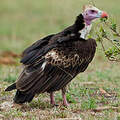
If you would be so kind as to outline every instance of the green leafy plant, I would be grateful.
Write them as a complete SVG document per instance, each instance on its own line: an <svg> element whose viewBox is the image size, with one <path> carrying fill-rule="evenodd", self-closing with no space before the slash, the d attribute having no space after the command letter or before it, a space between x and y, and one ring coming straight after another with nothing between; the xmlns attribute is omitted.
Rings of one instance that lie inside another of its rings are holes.
<svg viewBox="0 0 120 120"><path fill-rule="evenodd" d="M117 25L114 20L110 19L110 21L109 21L105 19L101 19L101 24L100 22L101 26L100 25L99 29L96 33L97 37L97 41L101 43L102 47L106 57L109 59L107 60L114 61L120 62L120 42L119 38L120 40L120 35ZM106 49L104 43L105 39L106 40L111 44L109 48Z"/></svg>

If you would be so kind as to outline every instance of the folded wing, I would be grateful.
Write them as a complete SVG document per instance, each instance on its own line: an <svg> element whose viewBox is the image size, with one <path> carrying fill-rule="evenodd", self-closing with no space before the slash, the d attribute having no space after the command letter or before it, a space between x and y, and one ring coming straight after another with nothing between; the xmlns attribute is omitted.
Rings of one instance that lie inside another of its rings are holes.
<svg viewBox="0 0 120 120"><path fill-rule="evenodd" d="M54 46L43 54L42 59L41 57L25 67L18 80L16 83L17 90L18 89L26 93L31 93L35 94L38 93L55 91L60 89L66 86L75 76L81 72L85 71L89 64L92 60L93 59L96 48L96 44L95 40L91 39L87 40L82 40L84 39L78 38L76 41L76 36L74 41L72 40L70 41L71 38L73 39L73 36L70 38L70 36L68 36L69 40L65 39L65 42L61 36L62 42L57 41L57 40L56 36L49 40L52 41L51 44L56 45ZM34 57L38 57L37 56L39 52L39 50L38 48L38 53L35 54ZM53 42L53 38L56 41L54 42ZM49 45L44 46L47 48ZM60 37L59 35L59 39L60 41Z"/></svg>

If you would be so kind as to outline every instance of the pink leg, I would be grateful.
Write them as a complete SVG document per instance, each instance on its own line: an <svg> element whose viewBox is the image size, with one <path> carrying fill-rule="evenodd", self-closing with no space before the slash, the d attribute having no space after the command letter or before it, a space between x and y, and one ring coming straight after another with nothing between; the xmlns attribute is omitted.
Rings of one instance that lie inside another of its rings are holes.
<svg viewBox="0 0 120 120"><path fill-rule="evenodd" d="M68 105L69 107L69 105L66 98L65 91L66 91L64 87L62 90L62 92L63 104L63 105L67 107Z"/></svg>
<svg viewBox="0 0 120 120"><path fill-rule="evenodd" d="M50 94L50 103L53 105L55 105L54 93L52 91Z"/></svg>

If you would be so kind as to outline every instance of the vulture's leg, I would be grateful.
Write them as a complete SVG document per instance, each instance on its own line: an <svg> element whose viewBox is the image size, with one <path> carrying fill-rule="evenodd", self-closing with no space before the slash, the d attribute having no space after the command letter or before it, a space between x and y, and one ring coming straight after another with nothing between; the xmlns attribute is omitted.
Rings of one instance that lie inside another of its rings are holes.
<svg viewBox="0 0 120 120"><path fill-rule="evenodd" d="M69 105L67 101L65 93L66 91L65 87L63 88L62 89L62 95L63 101L63 105L67 107L68 105L69 107Z"/></svg>
<svg viewBox="0 0 120 120"><path fill-rule="evenodd" d="M52 92L50 92L50 103L53 105L55 105L54 93Z"/></svg>

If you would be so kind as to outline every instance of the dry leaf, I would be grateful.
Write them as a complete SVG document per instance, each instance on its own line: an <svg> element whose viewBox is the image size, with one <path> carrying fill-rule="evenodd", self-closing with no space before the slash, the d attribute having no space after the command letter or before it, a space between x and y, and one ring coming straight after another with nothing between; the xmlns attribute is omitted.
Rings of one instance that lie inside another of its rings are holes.
<svg viewBox="0 0 120 120"><path fill-rule="evenodd" d="M3 51L5 52L1 52L0 55L2 57L8 57L17 58L21 56L21 55L15 53L11 51Z"/></svg>
<svg viewBox="0 0 120 120"><path fill-rule="evenodd" d="M95 85L97 83L93 82L81 82L81 85Z"/></svg>
<svg viewBox="0 0 120 120"><path fill-rule="evenodd" d="M0 64L8 65L12 65L16 64L16 61L14 59L7 57L0 57Z"/></svg>
<svg viewBox="0 0 120 120"><path fill-rule="evenodd" d="M104 89L100 88L99 89L101 94L107 96L107 97L111 97L111 95L107 93Z"/></svg>

